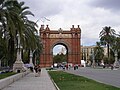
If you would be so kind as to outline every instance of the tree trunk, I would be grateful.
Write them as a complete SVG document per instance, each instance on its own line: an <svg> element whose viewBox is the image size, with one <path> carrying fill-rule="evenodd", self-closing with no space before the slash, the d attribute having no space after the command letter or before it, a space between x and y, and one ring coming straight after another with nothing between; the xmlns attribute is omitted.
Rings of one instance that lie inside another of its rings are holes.
<svg viewBox="0 0 120 90"><path fill-rule="evenodd" d="M9 52L8 64L11 68L15 60L15 50L14 39L11 35L11 37L9 41L9 48L8 46L9 50L8 48Z"/></svg>
<svg viewBox="0 0 120 90"><path fill-rule="evenodd" d="M110 65L110 55L109 48L109 44L107 44L107 48L108 58L108 62Z"/></svg>

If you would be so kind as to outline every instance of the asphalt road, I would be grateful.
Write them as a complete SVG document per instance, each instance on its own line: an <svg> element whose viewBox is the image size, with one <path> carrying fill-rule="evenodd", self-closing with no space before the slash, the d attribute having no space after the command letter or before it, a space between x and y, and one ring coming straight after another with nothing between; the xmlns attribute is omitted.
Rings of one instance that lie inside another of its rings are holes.
<svg viewBox="0 0 120 90"><path fill-rule="evenodd" d="M76 70L70 69L71 70L66 70L66 72L67 72L78 75L86 77L94 80L99 82L107 84L118 87L120 88L120 69L116 70L118 69L110 70L112 69L101 69L87 68L80 68Z"/></svg>

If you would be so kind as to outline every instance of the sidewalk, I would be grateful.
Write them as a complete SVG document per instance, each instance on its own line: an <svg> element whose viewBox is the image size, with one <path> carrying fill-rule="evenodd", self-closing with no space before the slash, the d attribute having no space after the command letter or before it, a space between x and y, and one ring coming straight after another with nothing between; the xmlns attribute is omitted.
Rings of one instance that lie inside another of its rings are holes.
<svg viewBox="0 0 120 90"><path fill-rule="evenodd" d="M21 78L21 79L17 81L5 88L2 90L56 90L56 89L51 80L45 68L42 68L41 75L40 77L35 77L34 73L31 73L27 75L23 78Z"/></svg>

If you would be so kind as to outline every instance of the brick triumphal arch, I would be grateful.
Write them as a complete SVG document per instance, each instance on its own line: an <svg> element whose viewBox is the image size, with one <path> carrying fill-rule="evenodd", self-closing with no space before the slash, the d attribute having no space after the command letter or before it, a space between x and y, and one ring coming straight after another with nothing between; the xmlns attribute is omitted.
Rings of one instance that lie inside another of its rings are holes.
<svg viewBox="0 0 120 90"><path fill-rule="evenodd" d="M42 41L43 45L43 50L41 54L40 55L40 63L41 67L48 67L52 65L53 63L53 50L54 46L60 44L64 45L67 49L67 53L68 55L67 60L68 58L67 63L78 64L80 64L81 58L80 51L81 53L81 48L80 44L81 46L80 40L81 42L81 30L79 26L79 24L77 28L74 28L74 25L71 26L73 27L69 30L62 30L61 28L57 30L50 30L49 26L47 24L46 28L44 25L41 25L40 30L40 37Z"/></svg>

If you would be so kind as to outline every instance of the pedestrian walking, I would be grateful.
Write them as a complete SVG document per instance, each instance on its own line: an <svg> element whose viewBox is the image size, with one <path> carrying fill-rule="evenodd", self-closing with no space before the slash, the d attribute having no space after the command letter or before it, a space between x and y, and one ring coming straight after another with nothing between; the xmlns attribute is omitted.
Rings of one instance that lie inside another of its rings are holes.
<svg viewBox="0 0 120 90"><path fill-rule="evenodd" d="M38 73L39 78L41 74L41 68L39 64L37 71Z"/></svg>
<svg viewBox="0 0 120 90"><path fill-rule="evenodd" d="M38 75L38 66L36 64L34 68L35 72L35 77L39 76Z"/></svg>

